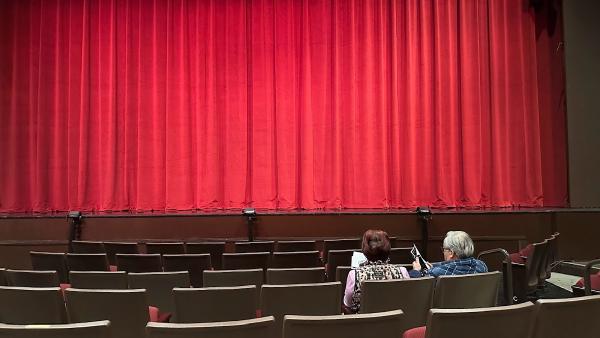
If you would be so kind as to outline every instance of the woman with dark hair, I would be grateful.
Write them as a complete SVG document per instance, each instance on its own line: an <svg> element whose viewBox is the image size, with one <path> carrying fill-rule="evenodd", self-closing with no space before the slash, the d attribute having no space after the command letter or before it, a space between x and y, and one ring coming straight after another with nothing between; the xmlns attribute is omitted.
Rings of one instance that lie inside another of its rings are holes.
<svg viewBox="0 0 600 338"><path fill-rule="evenodd" d="M357 313L360 309L360 296L362 283L367 280L379 280L400 279L409 278L408 271L403 267L399 265L389 263L389 256L391 247L388 234L381 230L367 230L364 234L362 240L362 253L366 256L367 260L358 267L350 271L348 275L343 302L345 313Z"/></svg>

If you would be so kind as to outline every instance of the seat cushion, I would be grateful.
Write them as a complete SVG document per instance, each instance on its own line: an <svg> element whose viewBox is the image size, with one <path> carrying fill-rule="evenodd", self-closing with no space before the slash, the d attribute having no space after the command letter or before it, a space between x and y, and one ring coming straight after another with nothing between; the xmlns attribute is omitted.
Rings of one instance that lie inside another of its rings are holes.
<svg viewBox="0 0 600 338"><path fill-rule="evenodd" d="M161 312L158 308L153 306L149 306L149 312L150 322L155 322L164 323L169 322L170 318L171 318L172 314L168 312Z"/></svg>
<svg viewBox="0 0 600 338"><path fill-rule="evenodd" d="M404 338L425 338L426 328L425 326L420 326L422 327L418 327L410 329L404 332L403 337Z"/></svg>
<svg viewBox="0 0 600 338"><path fill-rule="evenodd" d="M591 288L594 290L600 290L600 272L597 273L597 274L590 276L591 282ZM575 285L579 287L584 287L584 283L583 278L582 278L578 280Z"/></svg>
<svg viewBox="0 0 600 338"><path fill-rule="evenodd" d="M512 263L525 264L526 262L524 258L518 253L511 253L510 256L510 260Z"/></svg>
<svg viewBox="0 0 600 338"><path fill-rule="evenodd" d="M516 253L511 253L510 256L511 262L516 263L525 264L525 259L530 255L533 248L533 244L528 244L526 247L520 250Z"/></svg>

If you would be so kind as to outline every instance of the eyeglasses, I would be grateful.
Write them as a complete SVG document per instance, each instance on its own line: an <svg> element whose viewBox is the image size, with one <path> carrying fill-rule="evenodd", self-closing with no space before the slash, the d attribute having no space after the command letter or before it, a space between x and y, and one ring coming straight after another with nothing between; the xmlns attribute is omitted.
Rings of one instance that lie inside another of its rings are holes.
<svg viewBox="0 0 600 338"><path fill-rule="evenodd" d="M439 248L441 249L442 253L445 251L453 251L451 249L444 247Z"/></svg>

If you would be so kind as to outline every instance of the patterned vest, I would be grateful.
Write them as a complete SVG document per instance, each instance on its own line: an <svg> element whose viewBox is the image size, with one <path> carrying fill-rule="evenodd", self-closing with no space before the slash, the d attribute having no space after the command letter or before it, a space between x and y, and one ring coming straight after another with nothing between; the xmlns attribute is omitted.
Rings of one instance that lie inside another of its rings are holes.
<svg viewBox="0 0 600 338"><path fill-rule="evenodd" d="M388 262L376 261L373 262L367 261L354 270L355 272L355 283L354 292L352 296L352 304L350 308L353 313L357 313L360 309L361 286L364 281L369 280L379 280L402 279L404 278L400 265L390 264Z"/></svg>

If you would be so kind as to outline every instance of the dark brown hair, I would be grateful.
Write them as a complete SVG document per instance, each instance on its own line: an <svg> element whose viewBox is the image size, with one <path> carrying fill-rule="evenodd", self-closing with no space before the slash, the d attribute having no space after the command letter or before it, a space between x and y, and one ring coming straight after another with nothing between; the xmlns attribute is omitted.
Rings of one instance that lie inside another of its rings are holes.
<svg viewBox="0 0 600 338"><path fill-rule="evenodd" d="M388 259L391 247L388 235L385 231L379 230L367 230L364 234L362 240L362 251L365 255L369 261L379 261L377 260L385 261Z"/></svg>

